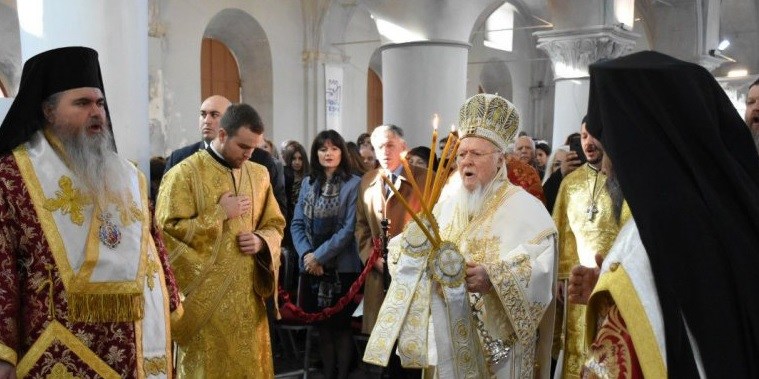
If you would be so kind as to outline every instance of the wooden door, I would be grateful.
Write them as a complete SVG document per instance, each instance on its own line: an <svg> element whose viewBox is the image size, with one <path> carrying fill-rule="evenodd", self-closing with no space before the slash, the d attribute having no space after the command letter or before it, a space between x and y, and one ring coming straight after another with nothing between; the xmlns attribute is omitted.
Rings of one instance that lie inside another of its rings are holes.
<svg viewBox="0 0 759 379"><path fill-rule="evenodd" d="M367 132L371 133L372 130L377 126L383 124L383 96L382 91L383 89L381 80L377 74L370 68L368 72L367 101Z"/></svg>
<svg viewBox="0 0 759 379"><path fill-rule="evenodd" d="M241 83L239 69L235 58L229 49L220 41L210 38L204 38L202 43L201 52L201 101L212 95L220 95L225 97L235 104L241 102Z"/></svg>

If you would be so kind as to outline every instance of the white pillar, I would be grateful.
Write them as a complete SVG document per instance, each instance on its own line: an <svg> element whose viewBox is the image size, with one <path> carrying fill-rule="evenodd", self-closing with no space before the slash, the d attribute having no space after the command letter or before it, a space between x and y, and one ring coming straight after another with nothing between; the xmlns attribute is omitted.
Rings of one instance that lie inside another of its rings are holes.
<svg viewBox="0 0 759 379"><path fill-rule="evenodd" d="M148 109L148 11L147 0L66 0L28 0L17 2L20 27L21 50L24 61L43 51L66 46L85 46L98 50L106 97L114 130L117 147L120 155L139 164L140 169L148 176L150 152Z"/></svg>
<svg viewBox="0 0 759 379"><path fill-rule="evenodd" d="M410 148L420 145L428 145L432 131L431 122L434 113L440 116L440 131L446 133L450 125L458 122L458 112L465 99L468 49L470 45L447 42L437 42L427 41L388 45L382 47L383 83L383 107L384 123L396 124L404 130L406 140Z"/></svg>
<svg viewBox="0 0 759 379"><path fill-rule="evenodd" d="M553 64L555 83L554 120L552 139L552 146L558 146L563 144L567 135L579 131L582 118L587 112L589 92L589 79L588 66L600 59L613 59L629 53L634 46L638 35L615 26L594 26L574 29L537 32L533 34L538 37L538 48L545 50Z"/></svg>
<svg viewBox="0 0 759 379"><path fill-rule="evenodd" d="M368 7L382 40L383 122L395 124L403 128L408 146L428 145L432 134L431 119L436 112L440 117L440 131L446 134L451 124L458 122L458 112L465 99L466 93L467 64L470 36L475 25L484 14L488 14L502 4L503 0L395 0L367 2Z"/></svg>

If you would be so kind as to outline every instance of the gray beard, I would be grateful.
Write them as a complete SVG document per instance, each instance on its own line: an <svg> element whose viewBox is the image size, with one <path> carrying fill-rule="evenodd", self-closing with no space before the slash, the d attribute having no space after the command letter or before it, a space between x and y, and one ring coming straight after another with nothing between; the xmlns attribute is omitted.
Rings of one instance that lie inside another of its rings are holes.
<svg viewBox="0 0 759 379"><path fill-rule="evenodd" d="M123 209L128 209L129 202L128 179L128 169L115 153L113 146L113 137L110 129L105 128L104 132L93 136L88 136L85 130L75 134L59 133L60 128L54 127L53 131L60 140L64 149L69 167L80 181L84 184L85 189L100 209L105 210L109 202L114 202Z"/></svg>
<svg viewBox="0 0 759 379"><path fill-rule="evenodd" d="M608 176L605 183L605 187L608 192L611 199L612 205L612 213L617 223L620 223L621 214L624 201L624 195L617 179L616 175L612 174L613 175Z"/></svg>

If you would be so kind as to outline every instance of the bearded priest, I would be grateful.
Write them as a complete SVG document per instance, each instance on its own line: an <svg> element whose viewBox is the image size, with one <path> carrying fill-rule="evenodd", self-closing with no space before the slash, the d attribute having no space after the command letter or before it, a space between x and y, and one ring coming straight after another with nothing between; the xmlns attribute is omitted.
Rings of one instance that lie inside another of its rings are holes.
<svg viewBox="0 0 759 379"><path fill-rule="evenodd" d="M460 110L459 121L460 144L457 155L458 172L462 181L452 181L448 196L434 207L433 214L439 226L441 244L434 248L417 223L410 223L402 234L391 241L390 246L393 280L368 344L364 360L376 364L386 363L394 341L398 339L398 354L404 367L421 367L433 372L436 378L475 378L548 377L550 372L550 355L554 308L553 293L556 281L555 226L544 205L537 199L508 180L504 151L518 133L519 117L514 105L499 96L480 93L467 100Z"/></svg>
<svg viewBox="0 0 759 379"><path fill-rule="evenodd" d="M171 377L170 312L181 308L165 251L157 234L152 234L146 180L133 164L117 155L96 51L82 47L67 47L44 52L29 59L24 66L19 92L0 128L0 377L154 378Z"/></svg>

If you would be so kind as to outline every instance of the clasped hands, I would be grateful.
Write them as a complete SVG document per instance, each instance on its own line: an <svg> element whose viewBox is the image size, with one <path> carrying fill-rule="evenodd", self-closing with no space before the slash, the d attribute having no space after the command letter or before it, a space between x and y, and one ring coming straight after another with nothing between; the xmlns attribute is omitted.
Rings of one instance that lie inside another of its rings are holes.
<svg viewBox="0 0 759 379"><path fill-rule="evenodd" d="M322 276L324 273L324 269L322 265L316 260L314 253L308 253L303 257L304 267L306 272L312 275L318 276Z"/></svg>

